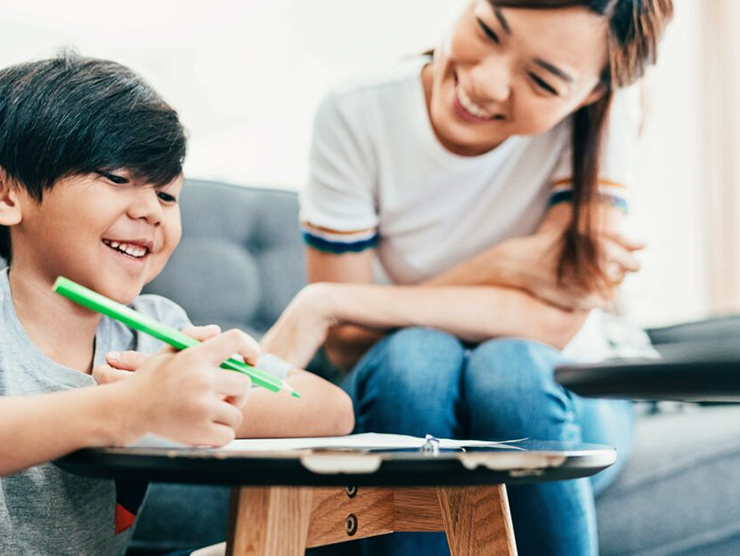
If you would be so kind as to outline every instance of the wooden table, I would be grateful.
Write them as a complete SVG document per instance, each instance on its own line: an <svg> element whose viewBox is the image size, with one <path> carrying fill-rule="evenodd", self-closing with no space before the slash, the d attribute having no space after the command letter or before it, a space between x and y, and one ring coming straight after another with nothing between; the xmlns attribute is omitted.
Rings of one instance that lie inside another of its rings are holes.
<svg viewBox="0 0 740 556"><path fill-rule="evenodd" d="M445 531L452 555L515 555L516 549L505 485L586 477L598 472L616 462L616 450L607 446L526 441L507 448L442 451L435 453L406 450L374 452L306 451L248 453L214 450L147 448L113 448L81 450L56 462L69 472L92 477L200 484L227 484L233 486L227 552L231 555L300 555L308 548L401 531Z"/></svg>

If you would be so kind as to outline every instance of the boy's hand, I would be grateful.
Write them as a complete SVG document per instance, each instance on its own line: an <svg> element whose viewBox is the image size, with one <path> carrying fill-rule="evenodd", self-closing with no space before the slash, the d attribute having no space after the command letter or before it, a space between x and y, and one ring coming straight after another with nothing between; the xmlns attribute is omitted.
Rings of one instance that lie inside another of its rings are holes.
<svg viewBox="0 0 740 556"><path fill-rule="evenodd" d="M205 341L201 344L180 352L161 353L150 357L127 379L111 386L123 390L121 415L125 419L123 444L136 441L147 432L188 444L218 446L235 439L235 429L242 421L242 411L251 383L246 375L221 369L219 364L236 353L244 357L247 362L255 363L259 356L259 347L255 340L239 330L232 330Z"/></svg>
<svg viewBox="0 0 740 556"><path fill-rule="evenodd" d="M153 356L152 354L142 353L134 351L127 351L123 352L110 352L106 354L106 363L96 366L91 374L98 384L109 384L129 377ZM194 326L183 329L183 333L200 341L204 341L220 334L222 329L216 324L204 326ZM169 346L164 346L158 353L173 353L174 349Z"/></svg>

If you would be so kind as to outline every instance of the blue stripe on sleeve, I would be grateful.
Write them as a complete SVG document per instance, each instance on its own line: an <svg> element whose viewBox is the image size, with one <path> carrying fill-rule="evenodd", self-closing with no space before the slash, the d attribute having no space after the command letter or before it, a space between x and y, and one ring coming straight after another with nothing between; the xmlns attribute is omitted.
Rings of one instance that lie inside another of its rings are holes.
<svg viewBox="0 0 740 556"><path fill-rule="evenodd" d="M626 199L607 193L599 193L599 197L602 202L605 202L627 213L629 209ZM565 202L572 202L573 198L573 190L561 190L563 191L558 191L552 194L548 203L548 207L551 207L557 204Z"/></svg>
<svg viewBox="0 0 740 556"><path fill-rule="evenodd" d="M379 237L377 234L370 238L353 242L333 242L313 235L303 230L302 234L304 242L308 245L320 251L338 254L350 252L360 252L377 245Z"/></svg>

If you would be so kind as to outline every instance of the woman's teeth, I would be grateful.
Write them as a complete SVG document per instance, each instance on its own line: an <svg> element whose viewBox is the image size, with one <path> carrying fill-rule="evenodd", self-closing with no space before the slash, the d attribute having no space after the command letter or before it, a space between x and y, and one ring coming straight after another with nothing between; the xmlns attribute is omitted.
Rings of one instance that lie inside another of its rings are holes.
<svg viewBox="0 0 740 556"><path fill-rule="evenodd" d="M135 258L140 258L146 255L148 250L144 247L137 245L114 241L110 241L104 240L105 244L114 249L131 256Z"/></svg>
<svg viewBox="0 0 740 556"><path fill-rule="evenodd" d="M474 116L483 119L491 119L493 116L475 104L473 102L467 95L463 89L460 86L456 87L457 91L457 95L458 99L465 110Z"/></svg>

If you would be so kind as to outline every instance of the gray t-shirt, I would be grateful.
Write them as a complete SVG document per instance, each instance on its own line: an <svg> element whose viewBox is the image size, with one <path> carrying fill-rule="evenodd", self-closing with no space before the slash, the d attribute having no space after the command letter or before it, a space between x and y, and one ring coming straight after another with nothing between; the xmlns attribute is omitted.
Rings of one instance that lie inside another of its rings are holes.
<svg viewBox="0 0 740 556"><path fill-rule="evenodd" d="M0 479L0 552L3 556L64 555L114 555L123 553L133 533L131 524L146 491L146 483L91 479L69 474L49 462ZM92 386L96 384L92 376L58 365L31 342L19 322L10 293L7 269L0 271L0 396L22 396ZM150 353L157 351L163 344L149 336L133 331L116 321L103 316L96 334L94 360L95 365L103 363L106 352L132 350ZM160 296L144 295L137 298L131 307L177 329L188 327L189 321L183 309L174 303ZM49 423L49 427L62 427L65 423Z"/></svg>

